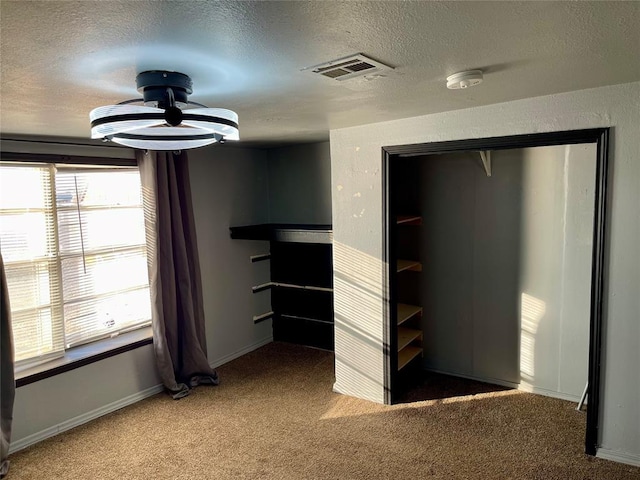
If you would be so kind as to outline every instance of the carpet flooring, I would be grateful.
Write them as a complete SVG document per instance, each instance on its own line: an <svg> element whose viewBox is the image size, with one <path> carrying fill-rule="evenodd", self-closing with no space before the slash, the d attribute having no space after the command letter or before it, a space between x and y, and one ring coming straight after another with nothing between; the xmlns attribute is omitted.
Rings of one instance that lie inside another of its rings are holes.
<svg viewBox="0 0 640 480"><path fill-rule="evenodd" d="M397 405L387 406L332 393L334 360L333 353L275 342L218 368L222 383L218 387L200 386L184 399L175 401L165 394L159 394L11 455L11 471L6 480L37 479L284 479L600 479L640 479L640 469L584 455L585 413L576 411L574 403L441 376L431 376Z"/></svg>

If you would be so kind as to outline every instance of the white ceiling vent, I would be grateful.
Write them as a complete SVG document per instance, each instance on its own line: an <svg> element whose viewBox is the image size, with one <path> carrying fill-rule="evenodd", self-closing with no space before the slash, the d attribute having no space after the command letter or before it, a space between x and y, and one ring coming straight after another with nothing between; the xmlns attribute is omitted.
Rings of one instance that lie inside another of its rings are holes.
<svg viewBox="0 0 640 480"><path fill-rule="evenodd" d="M327 78L339 81L343 81L358 77L370 75L379 75L384 71L392 71L393 68L372 59L361 54L357 54L326 62L321 64L303 68L301 71L323 76Z"/></svg>

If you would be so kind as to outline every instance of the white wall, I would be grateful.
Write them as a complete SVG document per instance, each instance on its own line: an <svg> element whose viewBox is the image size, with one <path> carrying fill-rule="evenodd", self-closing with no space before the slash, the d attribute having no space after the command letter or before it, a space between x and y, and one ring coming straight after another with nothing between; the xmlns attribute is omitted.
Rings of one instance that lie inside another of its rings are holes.
<svg viewBox="0 0 640 480"><path fill-rule="evenodd" d="M526 390L578 401L587 380L592 244L596 149L594 144L492 151L492 177L486 175L477 152L427 156L396 160L393 169L400 212L422 212L423 225L401 228L398 235L404 238L418 236L423 272L407 274L404 280L420 284L418 304L423 306L424 364L427 369L520 387Z"/></svg>
<svg viewBox="0 0 640 480"><path fill-rule="evenodd" d="M229 234L229 226L268 222L267 179L267 161L265 150L247 149L217 146L189 151L193 203L200 256L209 361L214 365L219 365L270 341L272 337L270 320L254 326L252 316L269 306L269 298L251 294L251 287L261 275L268 277L268 270L254 268L249 259L250 255L268 251L268 242L231 241ZM148 345L101 361L18 388L15 401L12 442L12 451L141 399L162 389L156 371L152 346Z"/></svg>
<svg viewBox="0 0 640 480"><path fill-rule="evenodd" d="M331 224L331 199L330 176L331 163L329 142L322 143L306 144L271 149L267 150L269 177L269 193L270 221L274 223L296 223Z"/></svg>
<svg viewBox="0 0 640 480"><path fill-rule="evenodd" d="M336 333L336 391L382 402L384 397L383 319L382 206L381 147L395 145L603 127L612 127L612 169L609 211L604 318L604 337L600 448L597 454L640 464L640 321L640 257L637 252L640 241L640 141L640 82L528 99L488 106L331 131L332 186L334 242L334 281Z"/></svg>

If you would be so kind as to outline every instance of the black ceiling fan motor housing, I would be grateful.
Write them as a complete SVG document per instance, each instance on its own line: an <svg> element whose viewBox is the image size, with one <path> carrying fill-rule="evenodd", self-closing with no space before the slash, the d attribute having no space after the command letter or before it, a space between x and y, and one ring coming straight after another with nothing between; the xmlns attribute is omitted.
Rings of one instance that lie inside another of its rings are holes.
<svg viewBox="0 0 640 480"><path fill-rule="evenodd" d="M175 104L181 103L185 104L188 102L187 98L192 92L192 81L189 76L178 72L174 72L157 70L140 72L136 78L137 89L143 95L143 99L146 104L150 102L157 103L158 108L166 108L170 107L167 92L168 87L172 90Z"/></svg>

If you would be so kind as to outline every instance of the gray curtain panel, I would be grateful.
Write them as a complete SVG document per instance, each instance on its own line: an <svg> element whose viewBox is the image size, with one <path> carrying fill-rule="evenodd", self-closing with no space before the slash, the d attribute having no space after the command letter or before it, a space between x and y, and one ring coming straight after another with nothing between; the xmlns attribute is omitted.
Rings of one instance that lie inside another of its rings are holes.
<svg viewBox="0 0 640 480"><path fill-rule="evenodd" d="M9 468L8 454L11 435L15 392L13 339L11 325L11 314L7 284L2 257L0 253L0 357L0 420L1 434L0 457L0 478L4 478L8 472Z"/></svg>
<svg viewBox="0 0 640 480"><path fill-rule="evenodd" d="M147 237L147 246L152 302L152 322L154 346L158 370L164 384L176 400L189 394L190 388L202 384L218 385L218 375L208 364L200 269L191 195L187 154L183 152L179 154L168 152L147 152L137 151L137 158L142 181Z"/></svg>

